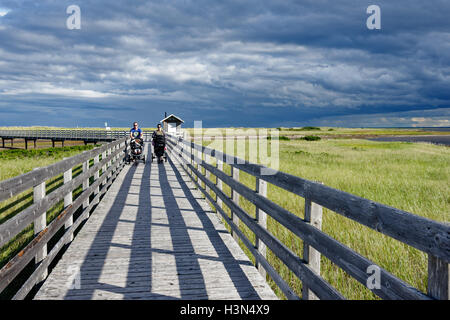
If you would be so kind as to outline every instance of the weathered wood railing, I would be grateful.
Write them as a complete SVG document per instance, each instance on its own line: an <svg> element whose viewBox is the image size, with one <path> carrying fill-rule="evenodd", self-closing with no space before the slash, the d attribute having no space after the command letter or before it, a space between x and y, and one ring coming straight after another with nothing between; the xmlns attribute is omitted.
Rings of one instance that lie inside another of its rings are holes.
<svg viewBox="0 0 450 320"><path fill-rule="evenodd" d="M24 299L36 284L45 279L49 265L64 246L72 241L74 232L89 216L92 210L124 165L123 156L126 146L127 138L122 138L94 149L66 159L43 168L39 168L19 176L0 182L0 202L33 188L33 203L22 211L0 224L0 248L6 245L26 228L32 224L34 225L34 238L17 255L12 258L0 270L0 293L5 290L30 262L35 259L35 269L15 294L13 299ZM64 184L46 195L46 181L62 174L64 178ZM64 199L64 209L46 226L46 212ZM47 254L47 244L63 226L66 231ZM72 168L82 165L82 173L73 177ZM82 191L74 200L72 195L74 190L82 186ZM82 211L74 222L73 216L76 211Z"/></svg>
<svg viewBox="0 0 450 320"><path fill-rule="evenodd" d="M50 130L0 130L0 138L2 138L3 148L5 139L21 138L31 140L37 139L64 140L69 140L100 141L113 141L125 137L129 135L129 131L107 130L83 130L67 129L63 130L54 129ZM151 135L152 131L143 131L144 138L148 139Z"/></svg>
<svg viewBox="0 0 450 320"><path fill-rule="evenodd" d="M261 170L267 168L201 145L168 135L168 151L170 156L181 164L196 185L213 205L229 226L235 239L239 238L255 258L256 264L263 275L268 274L288 299L300 299L296 293L276 271L266 258L266 246L303 282L302 298L307 299L344 299L340 292L320 276L320 255L323 255L382 299L449 299L450 226L338 190L319 183L307 180L279 171L272 175L261 174ZM373 262L321 231L322 206L388 236L420 250L428 254L428 292L425 294L377 265ZM300 218L267 198L267 182L305 198L305 219ZM270 232L266 229L266 215L270 216L287 229L304 241L303 259L299 257ZM239 182L239 170L256 177L256 191ZM256 219L251 216L238 205L240 195L256 206ZM254 245L244 234L239 227L240 220L255 234L256 240ZM380 285L368 286L369 270L378 270ZM222 171L224 161L231 166L231 176ZM231 198L223 192L222 183L227 184L231 189ZM223 203L232 211L230 216L223 210ZM215 184L209 177L212 173L217 179ZM216 162L215 166L210 164L211 158L215 158ZM211 190L215 194L216 199L210 195Z"/></svg>

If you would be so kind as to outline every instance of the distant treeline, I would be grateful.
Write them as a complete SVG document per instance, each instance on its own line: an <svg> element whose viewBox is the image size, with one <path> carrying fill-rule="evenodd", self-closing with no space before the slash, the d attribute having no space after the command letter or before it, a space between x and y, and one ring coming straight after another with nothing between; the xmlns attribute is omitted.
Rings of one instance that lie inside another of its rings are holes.
<svg viewBox="0 0 450 320"><path fill-rule="evenodd" d="M298 128L288 128L278 127L277 129L280 131L315 131L321 131L321 127L307 126L306 127ZM333 127L327 130L330 131L334 131Z"/></svg>
<svg viewBox="0 0 450 320"><path fill-rule="evenodd" d="M321 140L321 137L312 135L310 135L306 136L297 138L292 138L285 136L279 136L278 140L283 141L298 140L315 141ZM272 140L272 138L271 136L267 136L267 140Z"/></svg>

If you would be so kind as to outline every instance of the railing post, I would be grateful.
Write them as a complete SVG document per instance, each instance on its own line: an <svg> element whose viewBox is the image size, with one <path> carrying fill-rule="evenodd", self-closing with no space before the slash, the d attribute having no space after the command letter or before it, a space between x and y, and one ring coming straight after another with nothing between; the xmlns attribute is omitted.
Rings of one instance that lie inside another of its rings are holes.
<svg viewBox="0 0 450 320"><path fill-rule="evenodd" d="M239 181L239 169L235 168L236 167L231 166L231 174L232 178L236 181ZM240 196L235 190L231 189L231 196L234 203L239 206L239 202ZM239 228L239 219L237 215L232 212L231 213L231 218L234 224ZM233 232L232 233L233 237L237 243L239 239L238 235Z"/></svg>
<svg viewBox="0 0 450 320"><path fill-rule="evenodd" d="M199 162L197 166L198 171L203 175L202 163L203 161L203 154L200 145L200 147L195 148L197 149L196 155L199 160ZM197 180L201 186L202 184L202 182L199 178L198 180ZM205 185L206 187L206 184Z"/></svg>
<svg viewBox="0 0 450 320"><path fill-rule="evenodd" d="M187 155L186 155L184 151L187 150L184 143L182 142L185 140L180 140L179 144L180 150L180 155L183 160L183 166L185 166L186 170L186 171L190 173L190 172L189 168L187 164L188 164L188 160L189 160Z"/></svg>
<svg viewBox="0 0 450 320"><path fill-rule="evenodd" d="M208 164L210 163L210 158L209 154L205 153L205 163ZM205 175L206 179L210 180L210 174L209 170L206 170L205 168ZM206 191L209 195L210 193L210 189L205 183Z"/></svg>
<svg viewBox="0 0 450 320"><path fill-rule="evenodd" d="M427 291L428 295L436 299L441 300L450 300L450 264L428 253L428 286Z"/></svg>
<svg viewBox="0 0 450 320"><path fill-rule="evenodd" d="M110 147L109 149L108 147L107 153L107 157L110 157L111 155L114 151L114 147ZM106 167L108 168L111 167L112 163L112 160L110 159L107 163ZM107 179L109 180L112 175L112 174L111 170L108 174Z"/></svg>
<svg viewBox="0 0 450 320"><path fill-rule="evenodd" d="M83 192L89 188L89 177L87 177L83 182L82 188ZM83 173L87 172L89 169L89 160L83 162ZM85 201L83 203L83 209L86 209L89 205L89 197L87 197Z"/></svg>
<svg viewBox="0 0 450 320"><path fill-rule="evenodd" d="M321 230L322 226L322 208L319 204L314 203L309 199L305 198L305 211L304 218L305 222L310 223L314 227ZM303 259L308 265L312 271L319 275L320 275L320 262L321 256L320 252L316 250L304 242L303 249ZM302 295L303 300L318 300L318 298L303 282Z"/></svg>
<svg viewBox="0 0 450 320"><path fill-rule="evenodd" d="M33 188L33 200L35 204L44 198L46 194L46 184L47 183L43 182ZM36 235L46 228L46 212L42 212L34 221L34 235ZM47 254L47 243L36 253L35 260L36 265L46 258ZM38 280L38 282L42 281L46 278L48 273L47 268L43 273Z"/></svg>
<svg viewBox="0 0 450 320"><path fill-rule="evenodd" d="M263 211L256 207L255 218L259 225L265 229L267 229L267 214ZM267 182L259 178L256 178L256 192L262 196L267 198ZM266 245L258 238L260 237L255 236L255 246L261 255L266 258ZM266 271L259 262L256 258L256 266L261 275L266 279Z"/></svg>
<svg viewBox="0 0 450 320"><path fill-rule="evenodd" d="M123 147L124 148L124 152L127 153L128 151L129 140L128 139L126 140L125 141L120 143L119 146L119 147ZM121 156L120 155L118 159L121 161L123 161L124 158Z"/></svg>
<svg viewBox="0 0 450 320"><path fill-rule="evenodd" d="M115 162L119 159L120 155L120 153L117 153L115 157L114 157L112 162L114 163ZM114 150L115 152L120 149L120 145L118 144L115 145L115 150Z"/></svg>
<svg viewBox="0 0 450 320"><path fill-rule="evenodd" d="M126 149L127 141L125 141L120 143L116 146L120 149L122 149L125 144L124 152L125 151L126 153ZM120 162L123 158L122 153L118 153L116 158L117 159L115 160Z"/></svg>
<svg viewBox="0 0 450 320"><path fill-rule="evenodd" d="M99 170L96 170L94 176L94 181L96 181L98 180L100 175L99 174ZM99 155L96 155L94 158L94 165L98 164L99 162ZM94 196L96 196L99 192L100 190L99 186L97 186L94 191ZM99 203L99 199L98 199L93 202L95 205Z"/></svg>
<svg viewBox="0 0 450 320"><path fill-rule="evenodd" d="M72 204L73 199L72 195L72 191L71 191L65 196L64 197L64 209L65 209ZM65 172L64 173L64 184L69 183L72 179L72 168L71 168ZM70 228L73 224L73 213L68 219L65 224L65 228L66 230ZM68 238L65 244L69 244L73 239L73 234L71 234Z"/></svg>
<svg viewBox="0 0 450 320"><path fill-rule="evenodd" d="M223 172L223 162L221 159L217 159L217 169ZM217 187L221 192L222 190L222 180L220 180L217 176L216 183ZM217 196L216 195L217 200L217 204L221 209L223 204L222 199Z"/></svg>
<svg viewBox="0 0 450 320"><path fill-rule="evenodd" d="M102 167L102 175L104 175L106 171L107 166L106 162ZM107 154L107 153L106 149L102 154L102 161L106 158ZM106 185L106 179L104 179L102 184L103 185L101 186Z"/></svg>
<svg viewBox="0 0 450 320"><path fill-rule="evenodd" d="M193 159L194 153L194 148L192 142L190 144L190 153L189 155L190 159L190 163L193 167L194 165L194 157ZM191 176L195 179L194 175L192 170L190 170L190 172Z"/></svg>

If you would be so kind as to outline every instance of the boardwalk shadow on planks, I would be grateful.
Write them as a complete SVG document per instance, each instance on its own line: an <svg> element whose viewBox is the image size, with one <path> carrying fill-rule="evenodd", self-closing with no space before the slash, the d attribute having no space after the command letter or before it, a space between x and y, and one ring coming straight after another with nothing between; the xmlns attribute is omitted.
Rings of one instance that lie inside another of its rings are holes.
<svg viewBox="0 0 450 320"><path fill-rule="evenodd" d="M164 164L155 163L128 167L116 196L89 247L79 269L79 286L68 290L61 298L68 299L231 299L261 299L242 268L253 267L248 259L235 257L223 240L226 228L218 231L172 161Z"/></svg>
<svg viewBox="0 0 450 320"><path fill-rule="evenodd" d="M256 299L260 298L258 294L242 269L240 265L253 266L249 260L240 260L235 258L220 236L220 232L228 234L226 230L217 230L212 222L199 203L174 164L170 160L170 176L165 166L160 166L159 179L168 216L170 232L172 237L186 239L197 238L198 242L188 241L178 247L174 246L174 254L179 276L179 282L181 297L188 299L192 289L196 288L198 296L208 298L210 290L206 286L211 282L223 280L228 281L235 293L235 298L242 299ZM174 191L179 189L189 203L187 207L193 209L186 211L179 207ZM211 263L220 269L211 269L211 272L217 272L214 279L204 279L209 270L202 268L200 262ZM198 275L197 279L193 278L189 273L185 274L182 269L187 259L189 269ZM193 226L187 225L185 221L189 221L185 216L190 214L195 216L197 224ZM203 252L199 245L202 241L209 246L208 252ZM230 290L229 286L224 286L224 290ZM171 184L169 178L176 182ZM192 234L199 233L198 238Z"/></svg>
<svg viewBox="0 0 450 320"><path fill-rule="evenodd" d="M100 299L104 295L106 299L112 297L107 292L117 294L116 298L136 298L140 291L150 287L151 273L151 255L144 251L151 247L150 237L146 236L145 228L149 226L151 219L149 181L151 166L148 165L144 167L139 187L138 203L135 204L135 219L124 219L124 214L130 206L127 199L137 175L140 176L138 171L140 167L132 165L126 173L116 197L104 220L91 244L79 271L79 284L74 283L72 289L68 290L64 297L66 299L89 299L93 298ZM110 277L118 280L126 280L126 286L114 285L114 281L104 281L103 277L109 272L104 267L108 261L117 262L115 269L110 270ZM119 236L130 240L128 244L116 240L118 231L123 233ZM127 259L121 259L119 251L130 252L123 255ZM120 224L130 225L130 227L119 229ZM98 289L106 293L97 293ZM127 274L126 279L124 279L123 274ZM126 234L129 229L133 231ZM97 296L93 297L95 292Z"/></svg>

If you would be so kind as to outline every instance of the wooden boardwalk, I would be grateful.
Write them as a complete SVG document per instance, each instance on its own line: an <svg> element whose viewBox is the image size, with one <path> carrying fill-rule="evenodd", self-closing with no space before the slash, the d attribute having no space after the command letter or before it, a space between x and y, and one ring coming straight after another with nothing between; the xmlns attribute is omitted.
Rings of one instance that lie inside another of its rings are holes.
<svg viewBox="0 0 450 320"><path fill-rule="evenodd" d="M55 163L0 182L0 202L8 201L22 207L0 225L0 247L5 246L33 226L34 237L14 256L0 268L0 294L16 299L34 298L39 299L277 299L271 289L234 240L238 239L246 248L287 299L345 299L341 292L324 278L320 263L322 255L337 268L335 272L344 272L381 299L449 300L450 227L448 223L435 221L309 180L241 159L184 138L168 135L168 153L176 163L124 165L123 157L128 148L126 132L121 132L112 142ZM428 257L427 293L386 270L380 265L322 231L322 213L323 208L421 252ZM269 184L304 199L303 218L270 200ZM287 243L267 228L268 216L282 230L281 235L289 234L302 240L303 251L300 256L298 244ZM77 136L78 131L61 133L57 130L43 135L24 132L26 138L63 138ZM47 223L47 213L61 203L65 205L54 220ZM240 199L251 202L256 208L254 216L239 206ZM255 178L253 187L241 182L240 171ZM82 223L82 229L67 248L65 244ZM203 195L216 207L221 220L211 210ZM233 233L233 238L221 223L222 218ZM277 267L280 262L289 269L289 274ZM232 174L224 171L224 162L231 166ZM224 184L231 189L232 197L223 191ZM241 230L245 226L251 233L251 239ZM369 279L379 279L379 285L370 284ZM223 209L224 205L232 211L232 218ZM52 181L64 181L54 189ZM297 280L302 283L302 292L298 291ZM211 197L210 192L216 193L218 199ZM91 133L87 134L81 138L90 139ZM21 198L23 206L14 197ZM217 184L210 176L218 178ZM51 273L47 276L49 265Z"/></svg>
<svg viewBox="0 0 450 320"><path fill-rule="evenodd" d="M276 299L276 296L207 204L190 182L181 168L171 162L160 164L148 162L124 167L100 203L50 274L36 295L35 299L239 299Z"/></svg>

